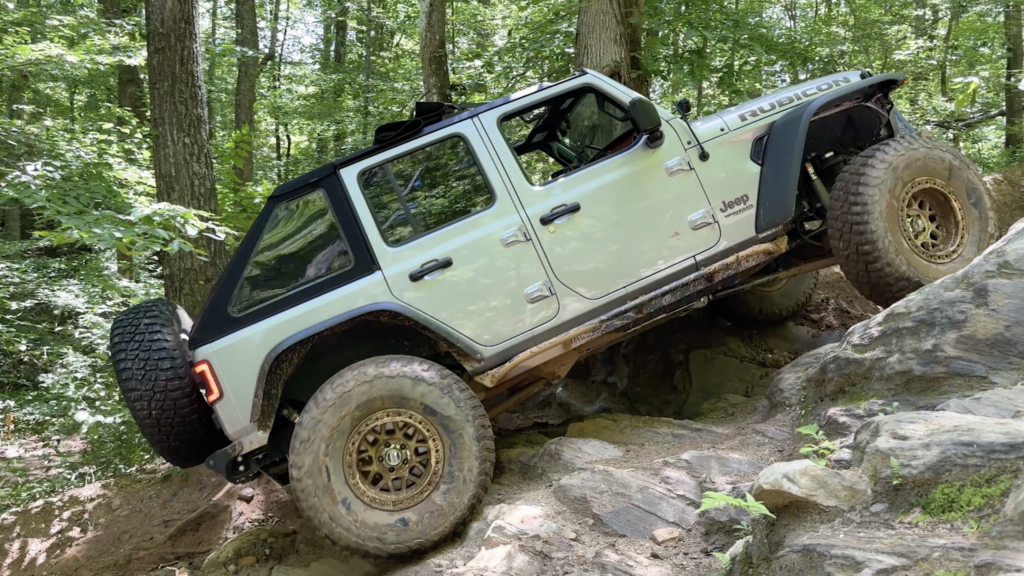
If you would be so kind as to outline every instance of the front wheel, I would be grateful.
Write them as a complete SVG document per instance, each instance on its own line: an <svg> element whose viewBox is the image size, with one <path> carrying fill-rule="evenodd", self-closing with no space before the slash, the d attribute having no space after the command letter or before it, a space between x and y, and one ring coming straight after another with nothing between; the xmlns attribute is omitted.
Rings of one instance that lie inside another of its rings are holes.
<svg viewBox="0 0 1024 576"><path fill-rule="evenodd" d="M832 191L827 219L830 244L844 274L861 293L881 306L889 306L922 286L961 269L982 253L997 234L996 222L984 183L975 169L957 150L921 135L913 135L884 141L864 151L843 168Z"/></svg>
<svg viewBox="0 0 1024 576"><path fill-rule="evenodd" d="M300 415L290 445L289 470L295 502L306 517L334 544L376 556L399 555L434 547L457 529L480 503L490 483L494 465L494 447L490 421L479 399L459 377L435 363L408 356L382 356L351 365L331 377L313 396Z"/></svg>

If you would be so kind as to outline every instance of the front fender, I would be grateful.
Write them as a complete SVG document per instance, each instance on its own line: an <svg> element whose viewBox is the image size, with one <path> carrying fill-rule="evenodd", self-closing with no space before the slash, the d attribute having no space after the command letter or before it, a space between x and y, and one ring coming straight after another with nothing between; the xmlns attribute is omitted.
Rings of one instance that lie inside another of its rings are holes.
<svg viewBox="0 0 1024 576"><path fill-rule="evenodd" d="M881 92L887 93L903 83L905 76L893 73L873 76L827 93L816 99L805 103L786 112L775 122L767 142L760 178L755 227L759 234L788 223L795 215L796 199L808 128L811 122L816 116L832 107L856 98L861 98Z"/></svg>

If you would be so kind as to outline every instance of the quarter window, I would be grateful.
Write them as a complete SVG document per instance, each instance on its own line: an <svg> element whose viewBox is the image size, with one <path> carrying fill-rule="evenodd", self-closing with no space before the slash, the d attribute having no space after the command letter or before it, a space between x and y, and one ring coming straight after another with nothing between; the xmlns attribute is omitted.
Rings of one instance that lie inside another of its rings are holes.
<svg viewBox="0 0 1024 576"><path fill-rule="evenodd" d="M273 211L229 305L229 312L237 316L287 295L301 288L351 268L354 262L350 248L331 208L325 190L319 189L282 204Z"/></svg>
<svg viewBox="0 0 1024 576"><path fill-rule="evenodd" d="M365 171L359 177L360 185L384 240L391 246L401 245L450 223L486 209L493 204L494 197L466 141L457 136L436 143Z"/></svg>

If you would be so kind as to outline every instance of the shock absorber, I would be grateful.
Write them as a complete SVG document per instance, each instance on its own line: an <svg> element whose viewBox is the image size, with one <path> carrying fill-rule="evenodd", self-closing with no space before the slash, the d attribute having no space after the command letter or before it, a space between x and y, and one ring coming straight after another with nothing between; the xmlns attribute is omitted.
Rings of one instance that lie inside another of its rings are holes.
<svg viewBox="0 0 1024 576"><path fill-rule="evenodd" d="M809 159L804 164L805 169L811 181L811 184L819 200L825 210L828 211L830 195L824 184L818 177Z"/></svg>

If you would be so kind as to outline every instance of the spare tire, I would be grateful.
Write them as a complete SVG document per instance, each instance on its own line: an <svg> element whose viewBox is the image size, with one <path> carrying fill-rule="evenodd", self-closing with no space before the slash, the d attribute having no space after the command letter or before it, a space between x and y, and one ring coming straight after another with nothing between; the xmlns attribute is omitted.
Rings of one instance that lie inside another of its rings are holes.
<svg viewBox="0 0 1024 576"><path fill-rule="evenodd" d="M143 435L159 455L172 465L184 468L201 465L209 455L228 444L228 440L216 424L213 411L192 378L188 336L192 321L183 310L165 298L141 303L122 312L113 320L110 337L110 354L122 394Z"/></svg>
<svg viewBox="0 0 1024 576"><path fill-rule="evenodd" d="M961 269L984 251L998 234L995 215L983 180L968 160L956 149L921 135L912 135L884 141L862 152L843 168L832 190L827 218L830 245L847 279L866 297L881 306L889 306L922 286Z"/></svg>

